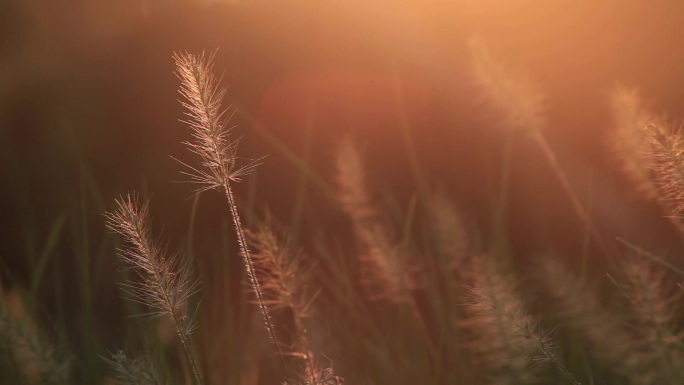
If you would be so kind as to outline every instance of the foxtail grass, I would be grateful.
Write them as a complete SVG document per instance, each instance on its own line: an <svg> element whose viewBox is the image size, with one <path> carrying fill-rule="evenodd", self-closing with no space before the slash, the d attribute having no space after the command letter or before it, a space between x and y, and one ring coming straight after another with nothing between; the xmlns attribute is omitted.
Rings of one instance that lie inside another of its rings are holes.
<svg viewBox="0 0 684 385"><path fill-rule="evenodd" d="M651 200L657 199L659 194L651 176L651 170L654 160L651 154L651 146L646 128L651 124L660 121L644 107L642 98L637 89L620 86L615 88L611 94L611 107L615 126L609 142L624 174L630 178L638 192L645 198Z"/></svg>
<svg viewBox="0 0 684 385"><path fill-rule="evenodd" d="M199 185L198 192L214 189L220 191L225 195L248 277L250 281L270 339L275 346L285 371L287 370L276 334L254 265L240 217L232 188L232 183L239 182L241 177L250 173L259 164L259 160L243 163L237 155L239 141L230 137L231 130L228 126L228 115L222 104L227 89L219 87L219 83L213 72L212 55L196 55L182 53L174 55L177 75L181 81L181 88L180 92L184 99L182 104L186 109L187 123L192 132L193 140L186 143L190 150L199 156L202 167L193 167L183 163L187 168L186 174L190 177L192 182Z"/></svg>
<svg viewBox="0 0 684 385"><path fill-rule="evenodd" d="M331 361L322 351L319 299L333 298L325 309L325 325L346 328L348 340L333 350L360 356L344 361L358 366L346 373L361 383L412 382L499 384L525 385L550 383L553 372L563 383L580 384L576 373L579 359L594 358L614 383L678 383L684 381L678 364L684 356L680 316L676 305L682 295L663 279L668 275L643 260L626 259L612 278L625 300L622 307L592 291L584 276L580 280L552 258L541 262L537 283L548 303L532 314L522 283L526 282L513 266L518 256L510 254L502 231L489 253L478 249L461 216L444 192L428 197L428 251L419 251L408 220L403 235L393 228L374 199L361 154L350 140L343 141L336 158L337 202L352 226L356 249L360 291L346 262L327 260L329 271L344 265L344 270L331 272L328 290L318 290L311 284L317 279L313 254L300 248L298 228L290 238L268 218L250 231L243 227L233 187L260 163L240 158L228 111L222 107L226 91L212 70L213 55L175 54L174 59L192 139L185 143L199 159L197 166L183 162L183 172L200 192L216 190L225 197L242 261L253 295L268 336L284 369L286 385L341 384ZM188 305L198 286L189 269L177 257L169 256L152 239L146 220L148 205L140 203L134 194L117 199L117 210L107 215L110 228L122 234L127 243L120 256L140 277L128 287L135 300L151 309L151 315L170 318L185 354L194 385L217 380L202 372L189 338L195 327ZM659 197L672 217L684 214L684 141L679 133L641 109L638 95L625 89L615 96L614 110L625 141L614 146L626 156L622 161L645 195ZM516 132L524 132L536 141L568 196L575 211L607 255L616 256L584 207L545 136L544 93L532 82L510 70L479 43L473 47L473 67L480 90L500 112L504 124ZM163 383L162 373L145 358L133 359L116 353L110 361L120 383L141 384ZM545 329L548 321L562 322L564 335L575 337L581 357L571 357L557 348L556 328ZM222 364L218 348L206 355ZM237 343L236 356L248 356ZM412 350L415 346L425 347L424 355ZM401 316L387 325L388 316ZM315 248L324 243L321 239L314 239ZM255 364L251 375L263 369Z"/></svg>
<svg viewBox="0 0 684 385"><path fill-rule="evenodd" d="M303 368L294 379L289 379L295 384L338 384L342 379L335 375L332 367L320 364L311 345L308 333L307 321L313 314L313 305L318 292L312 291L308 284L312 279L312 267L307 265L303 253L297 250L293 250L289 240L278 236L268 218L254 230L247 233L249 241L256 251L252 255L257 276L261 284L266 304L273 312L287 309L292 316L293 326L292 346L286 354L300 358L304 363Z"/></svg>
<svg viewBox="0 0 684 385"><path fill-rule="evenodd" d="M659 193L661 199L669 210L672 217L680 217L684 211L684 140L678 132L674 132L666 125L652 123L645 127L651 141L653 162L651 166Z"/></svg>
<svg viewBox="0 0 684 385"><path fill-rule="evenodd" d="M444 258L441 268L445 271L454 271L463 265L465 258L469 255L473 248L471 236L463 216L456 208L454 204L443 191L439 191L432 194L430 198L429 212L430 226L432 231L437 254Z"/></svg>
<svg viewBox="0 0 684 385"><path fill-rule="evenodd" d="M661 206L663 213L680 233L684 233L684 223L681 218L684 211L684 142L680 129L676 129L664 117L653 114L645 107L636 89L616 88L612 97L614 118L617 124L611 137L615 144L614 149L625 173L632 180L636 190L645 198L655 200Z"/></svg>
<svg viewBox="0 0 684 385"><path fill-rule="evenodd" d="M461 322L461 326L469 333L471 340L467 345L470 350L474 352L475 363L480 370L481 381L493 384L531 384L544 383L544 379L537 370L541 364L551 364L565 376L572 384L579 385L579 383L556 355L556 346L549 335L543 331L538 320L528 313L518 291L518 280L504 263L496 260L486 253L473 257L467 274L469 279L466 313Z"/></svg>
<svg viewBox="0 0 684 385"><path fill-rule="evenodd" d="M350 219L360 247L359 255L361 282L369 299L387 301L391 303L407 305L424 336L427 349L433 359L437 357L437 348L432 340L425 318L418 307L414 292L421 284L417 268L410 260L405 249L401 244L391 239L388 228L384 225L366 187L366 178L362 159L351 139L347 138L340 147L336 161L337 170L338 198L341 208Z"/></svg>
<svg viewBox="0 0 684 385"><path fill-rule="evenodd" d="M0 368L6 372L0 375L0 379L8 379L3 375L14 372L24 381L29 384L64 385L71 383L70 376L71 364L67 358L61 357L56 347L42 339L26 316L18 317L6 310L0 300Z"/></svg>
<svg viewBox="0 0 684 385"><path fill-rule="evenodd" d="M625 309L626 317L635 336L634 343L634 351L637 352L642 369L638 375L646 383L683 383L684 373L680 364L684 358L684 335L679 324L679 304L682 298L682 291L671 285L663 266L655 265L653 261L634 254L621 261L614 277L610 277L626 300Z"/></svg>
<svg viewBox="0 0 684 385"><path fill-rule="evenodd" d="M163 377L158 368L149 357L145 356L138 358L131 359L123 351L117 351L111 358L106 360L114 372L113 381L121 385L162 385L168 383Z"/></svg>
<svg viewBox="0 0 684 385"><path fill-rule="evenodd" d="M546 158L552 170L558 179L580 221L585 225L597 245L603 253L609 256L614 256L615 252L605 237L594 225L592 217L580 198L576 190L558 160L555 152L548 141L545 133L546 123L544 116L544 94L534 82L525 76L511 69L503 62L492 55L489 49L481 40L473 39L470 43L474 81L478 87L483 97L501 113L503 124L511 130L522 132L532 137Z"/></svg>
<svg viewBox="0 0 684 385"><path fill-rule="evenodd" d="M198 287L198 282L192 279L191 270L185 265L181 264L176 257L167 255L152 239L147 223L148 203L141 204L135 194L130 194L117 200L117 209L107 215L109 228L122 235L127 245L120 249L120 256L140 277L140 283L125 285L133 300L141 303L150 309L148 315L153 317L170 316L191 370L194 385L204 385L190 343L190 337L196 325L188 310L188 302Z"/></svg>
<svg viewBox="0 0 684 385"><path fill-rule="evenodd" d="M343 211L350 219L355 233L360 245L360 257L361 281L369 298L376 300L385 300L396 303L409 303L413 301L412 292L418 285L410 270L406 256L402 251L399 244L391 239L388 228L382 224L378 209L372 201L366 184L365 166L357 149L350 139L346 139L340 147L336 161L338 189L338 200Z"/></svg>
<svg viewBox="0 0 684 385"><path fill-rule="evenodd" d="M638 378L640 374L640 365L639 358L633 343L633 337L626 328L619 315L618 309L607 305L605 299L600 297L598 292L595 288L587 286L566 267L559 261L551 256L540 261L537 272L539 281L539 288L552 305L551 313L556 321L563 323L564 328L569 329L571 335L579 337L582 346L595 363L627 378Z"/></svg>

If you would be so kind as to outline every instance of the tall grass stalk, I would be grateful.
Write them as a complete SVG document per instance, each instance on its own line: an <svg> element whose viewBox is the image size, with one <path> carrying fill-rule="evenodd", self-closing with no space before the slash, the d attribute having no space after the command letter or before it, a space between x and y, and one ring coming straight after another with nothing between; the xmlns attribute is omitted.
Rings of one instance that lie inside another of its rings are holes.
<svg viewBox="0 0 684 385"><path fill-rule="evenodd" d="M473 39L470 46L475 80L483 95L487 99L503 114L503 121L510 129L524 132L531 136L547 159L554 173L558 179L580 221L587 227L597 245L605 255L612 256L616 254L605 238L594 225L592 217L582 203L578 194L560 164L555 153L549 143L544 132L546 124L544 117L544 94L533 82L523 76L512 71L503 63L494 58L485 44L477 39Z"/></svg>
<svg viewBox="0 0 684 385"><path fill-rule="evenodd" d="M423 315L418 307L413 292L420 284L415 270L407 256L406 250L393 242L388 234L387 228L382 225L377 213L377 209L372 202L366 187L364 165L356 148L350 139L346 139L339 150L337 161L338 198L342 208L350 219L361 248L360 259L362 282L370 299L388 301L392 303L407 305L424 336L427 349L434 360L437 356L437 349L433 341Z"/></svg>
<svg viewBox="0 0 684 385"><path fill-rule="evenodd" d="M117 210L107 214L108 222L108 227L122 235L128 245L120 250L121 258L128 264L137 271L141 278L141 283L137 285L128 285L129 292L135 300L149 307L152 311L149 315L157 317L167 314L171 319L187 358L192 373L194 385L204 385L190 345L190 335L194 328L194 320L188 314L188 302L197 289L198 283L192 280L189 268L180 264L177 258L166 256L163 250L152 241L146 221L148 207L147 203L141 205L137 198L134 194L130 194L117 200Z"/></svg>
<svg viewBox="0 0 684 385"><path fill-rule="evenodd" d="M244 260L245 266L271 341L275 346L285 371L288 371L277 339L275 329L268 310L255 269L241 221L231 184L240 181L241 177L251 172L259 164L259 160L241 163L237 156L238 140L232 140L229 136L231 129L227 126L228 120L222 104L227 89L219 87L218 82L213 73L212 55L207 56L183 53L174 55L178 77L181 81L181 94L185 100L181 103L187 110L187 123L191 129L194 141L185 144L200 157L203 169L186 165L191 181L199 185L198 192L213 189L222 190L226 197L237 237L239 247Z"/></svg>

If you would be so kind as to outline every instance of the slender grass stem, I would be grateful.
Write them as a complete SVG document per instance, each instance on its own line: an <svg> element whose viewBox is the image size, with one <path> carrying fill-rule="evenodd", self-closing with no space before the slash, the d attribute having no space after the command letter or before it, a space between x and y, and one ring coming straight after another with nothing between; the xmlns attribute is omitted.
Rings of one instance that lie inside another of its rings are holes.
<svg viewBox="0 0 684 385"><path fill-rule="evenodd" d="M181 321L175 313L172 313L174 324L182 345L190 366L193 376L193 380L195 384L200 385L204 385L201 377L191 349L189 340L187 336L180 327L180 323Z"/></svg>
<svg viewBox="0 0 684 385"><path fill-rule="evenodd" d="M540 131L534 131L534 138L540 148L546 157L567 195L576 214L583 223L587 226L587 230L603 253L608 256L616 255L606 241L605 237L601 235L598 229L594 226L593 219L580 201L579 197L559 163L555 153L549 144L544 134Z"/></svg>
<svg viewBox="0 0 684 385"><path fill-rule="evenodd" d="M177 73L181 81L181 93L187 100L181 103L188 109L187 115L191 118L186 122L192 130L194 141L186 143L192 152L200 156L205 171L187 165L192 181L202 186L199 190L222 189L225 194L234 225L239 247L243 258L248 276L256 296L257 302L264 319L269 337L275 346L284 369L287 373L287 367L284 360L261 288L248 247L230 181L239 181L239 177L248 173L258 164L253 162L241 167L236 167L236 154L238 142L229 137L230 129L227 125L226 111L221 106L226 90L220 87L212 71L212 54L206 59L204 55L198 56L187 54L175 54L174 58L177 66Z"/></svg>
<svg viewBox="0 0 684 385"><path fill-rule="evenodd" d="M270 317L258 279L256 274L255 269L247 243L244 231L242 227L240 218L235 201L231 186L227 181L224 181L224 187L225 193L234 224L239 245L245 264L246 269L254 291L261 312L265 322L268 334L278 353L283 368L287 373L287 366L284 359L283 353L276 337L275 328Z"/></svg>

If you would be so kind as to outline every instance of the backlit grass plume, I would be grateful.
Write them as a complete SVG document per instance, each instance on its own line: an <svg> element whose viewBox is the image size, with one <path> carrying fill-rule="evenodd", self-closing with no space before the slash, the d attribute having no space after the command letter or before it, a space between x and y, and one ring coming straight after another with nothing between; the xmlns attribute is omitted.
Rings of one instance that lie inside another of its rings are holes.
<svg viewBox="0 0 684 385"><path fill-rule="evenodd" d="M470 43L474 81L482 94L503 116L503 121L507 128L524 132L531 136L543 153L569 199L574 211L583 224L588 228L594 240L606 255L614 254L610 244L594 225L590 214L581 201L573 185L558 160L555 152L549 143L544 132L546 124L544 116L544 95L540 88L532 81L523 75L511 69L504 63L493 56L486 45L481 41L474 39Z"/></svg>
<svg viewBox="0 0 684 385"><path fill-rule="evenodd" d="M114 375L113 380L120 385L161 385L169 383L163 379L157 367L153 364L149 358L145 356L134 359L129 358L124 352L120 351L112 355L112 358L106 360L114 370Z"/></svg>
<svg viewBox="0 0 684 385"><path fill-rule="evenodd" d="M430 223L437 253L443 260L439 267L446 272L452 272L460 268L472 247L472 243L468 228L462 216L456 208L455 205L444 192L439 191L432 194L428 207L429 213Z"/></svg>
<svg viewBox="0 0 684 385"><path fill-rule="evenodd" d="M185 173L190 176L192 181L200 185L199 191L217 188L227 188L230 181L239 181L241 176L248 174L258 165L258 161L248 162L244 165L239 165L237 154L238 141L230 137L231 128L227 126L228 120L227 112L222 105L226 92L226 88L219 88L218 81L213 73L213 54L207 57L184 53L174 55L176 66L177 74L181 81L180 92L184 99L181 103L187 110L186 114L188 118L185 122L190 126L194 141L184 142L192 151L200 156L203 168L197 168L184 164L190 171Z"/></svg>
<svg viewBox="0 0 684 385"><path fill-rule="evenodd" d="M626 308L630 323L635 335L635 351L638 355L641 369L638 374L643 379L643 383L684 383L684 374L680 363L684 360L684 342L677 315L678 306L682 298L682 290L673 288L669 283L664 269L661 265L656 266L652 260L640 255L636 255L621 261L618 272L613 279L617 286L624 295L626 300Z"/></svg>
<svg viewBox="0 0 684 385"><path fill-rule="evenodd" d="M306 322L312 315L312 306L318 292L312 292L306 283L311 281L312 275L312 268L305 263L304 254L292 249L289 239L278 236L268 220L259 225L256 231L248 232L249 243L257 250L251 255L253 260L267 306L274 311L287 309L292 316L292 343L287 354L301 358L303 365L303 369L297 373L295 378L290 379L295 384L337 384L341 382L340 378L334 375L332 368L320 364L310 342Z"/></svg>
<svg viewBox="0 0 684 385"><path fill-rule="evenodd" d="M25 314L18 316L12 314L5 307L0 296L0 373L0 382L4 380L9 381L10 379L16 383L20 383L54 385L65 385L73 382L69 377L71 368L69 360L60 356L60 352L51 344L47 343L41 339L33 321Z"/></svg>
<svg viewBox="0 0 684 385"><path fill-rule="evenodd" d="M648 199L656 199L658 195L657 189L651 177L650 169L654 160L651 156L651 148L645 128L651 123L656 121L654 116L644 108L641 98L637 90L618 86L611 94L611 104L615 125L614 133L611 137L610 144L621 164L624 173L632 180L638 191Z"/></svg>
<svg viewBox="0 0 684 385"><path fill-rule="evenodd" d="M361 157L352 141L348 139L342 143L336 160L337 164L338 199L343 210L350 219L361 248L360 255L361 282L364 287L369 298L377 300L386 300L397 303L412 303L412 291L415 287L416 283L409 270L405 256L401 253L398 245L390 239L387 227L383 226L378 217L378 211L371 199L366 186L366 175Z"/></svg>
<svg viewBox="0 0 684 385"><path fill-rule="evenodd" d="M518 281L504 264L495 260L488 255L480 255L472 258L472 265L468 273L471 283L465 317L461 325L469 334L472 339L469 348L475 353L476 363L481 369L482 380L494 384L534 384L543 382L537 370L537 366L542 363L552 364L575 385L579 383L557 358L555 352L555 345L547 334L542 331L539 323L525 309L523 302L518 294Z"/></svg>
<svg viewBox="0 0 684 385"><path fill-rule="evenodd" d="M538 273L540 289L547 298L554 305L552 314L556 320L560 322L583 342L587 352L603 367L629 378L636 378L640 376L640 364L638 355L635 349L633 338L625 327L616 309L608 306L599 296L597 291L588 287L566 267L559 261L553 258L546 258L540 261Z"/></svg>
<svg viewBox="0 0 684 385"><path fill-rule="evenodd" d="M672 131L668 125L653 123L645 127L651 140L653 161L651 168L654 174L657 188L660 194L660 198L670 215L677 218L681 216L684 211L684 140L680 133Z"/></svg>
<svg viewBox="0 0 684 385"><path fill-rule="evenodd" d="M612 137L613 146L625 172L634 182L638 191L647 198L657 200L666 216L676 228L684 232L684 225L680 217L684 208L684 143L680 130L674 130L665 118L656 116L645 108L637 91L618 87L613 93L613 114L617 124Z"/></svg>
<svg viewBox="0 0 684 385"><path fill-rule="evenodd" d="M181 102L187 110L187 123L192 131L193 141L186 143L191 151L199 155L203 169L187 166L190 171L186 173L192 181L200 185L199 191L216 189L225 194L249 280L255 293L257 304L263 316L267 331L282 360L282 354L276 335L255 269L242 225L232 189L231 183L239 181L241 176L248 174L258 165L258 161L250 161L240 167L237 156L238 141L229 137L228 118L221 104L227 90L218 86L218 81L213 74L212 55L208 57L183 53L174 55L178 77L181 81L181 94L186 100Z"/></svg>
<svg viewBox="0 0 684 385"><path fill-rule="evenodd" d="M117 209L113 212L107 214L108 222L108 227L122 235L126 245L120 249L120 256L140 277L139 283L126 285L135 300L151 308L150 316L161 316L168 315L172 321L184 350L193 375L195 385L203 385L190 344L190 336L195 326L192 318L188 313L188 302L191 296L196 292L198 283L192 279L190 269L179 262L177 258L165 255L164 250L153 242L146 221L148 210L148 203L141 204L135 194L130 194L117 200Z"/></svg>
<svg viewBox="0 0 684 385"><path fill-rule="evenodd" d="M545 127L544 110L544 95L534 82L521 75L510 70L507 65L493 56L485 43L478 39L471 39L470 48L473 65L474 79L485 98L499 109L503 116L504 123L509 127L529 132L536 135Z"/></svg>
<svg viewBox="0 0 684 385"><path fill-rule="evenodd" d="M345 139L340 147L336 161L337 169L338 197L341 207L350 219L360 247L359 254L361 282L369 299L407 305L424 336L427 350L434 359L437 355L437 349L430 335L429 329L415 299L414 292L421 284L416 267L411 262L403 245L390 239L388 227L384 226L371 199L367 189L363 162L351 139Z"/></svg>

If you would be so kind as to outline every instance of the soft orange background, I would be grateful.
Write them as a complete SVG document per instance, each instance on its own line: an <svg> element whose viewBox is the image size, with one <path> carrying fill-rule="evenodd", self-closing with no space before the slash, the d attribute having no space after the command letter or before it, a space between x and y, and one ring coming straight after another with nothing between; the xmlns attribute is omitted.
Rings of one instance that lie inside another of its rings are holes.
<svg viewBox="0 0 684 385"><path fill-rule="evenodd" d="M50 224L62 211L80 207L83 175L87 175L100 192L99 200L108 208L116 195L133 188L154 192L155 221L164 224L167 235L184 233L189 209L169 210L191 194L189 186L168 183L183 179L170 155L190 159L180 143L188 138L179 103L171 53L177 51L217 50L216 63L238 112L234 119L245 156L269 155L255 177L253 189L244 183L239 194L263 207L268 204L285 222L292 214L294 197L299 193L299 170L275 143L288 148L330 181L335 143L349 133L362 145L376 189L392 191L403 208L415 188L400 127L408 129L420 164L436 185L444 186L485 231L491 215L490 204L497 183L505 128L472 85L466 46L473 35L486 42L495 55L535 80L547 94L548 139L573 183L592 202L597 220L612 233L658 240L666 227L654 207L631 200L629 186L606 151L607 130L612 126L607 96L615 84L637 85L658 110L678 120L683 115L684 65L684 3L673 1L336 1L65 1L61 2L6 0L0 6L0 136L3 188L0 205L3 214L7 264L19 268L27 246L26 231L44 239ZM583 232L546 161L532 142L518 138L512 162L511 221L514 243L522 250L572 247ZM304 214L307 219L337 226L340 218L325 190L308 180ZM209 237L221 227L209 213L214 202L200 205L199 225ZM102 214L93 209L88 213L95 241L102 230ZM636 220L653 222L653 234L639 234Z"/></svg>

